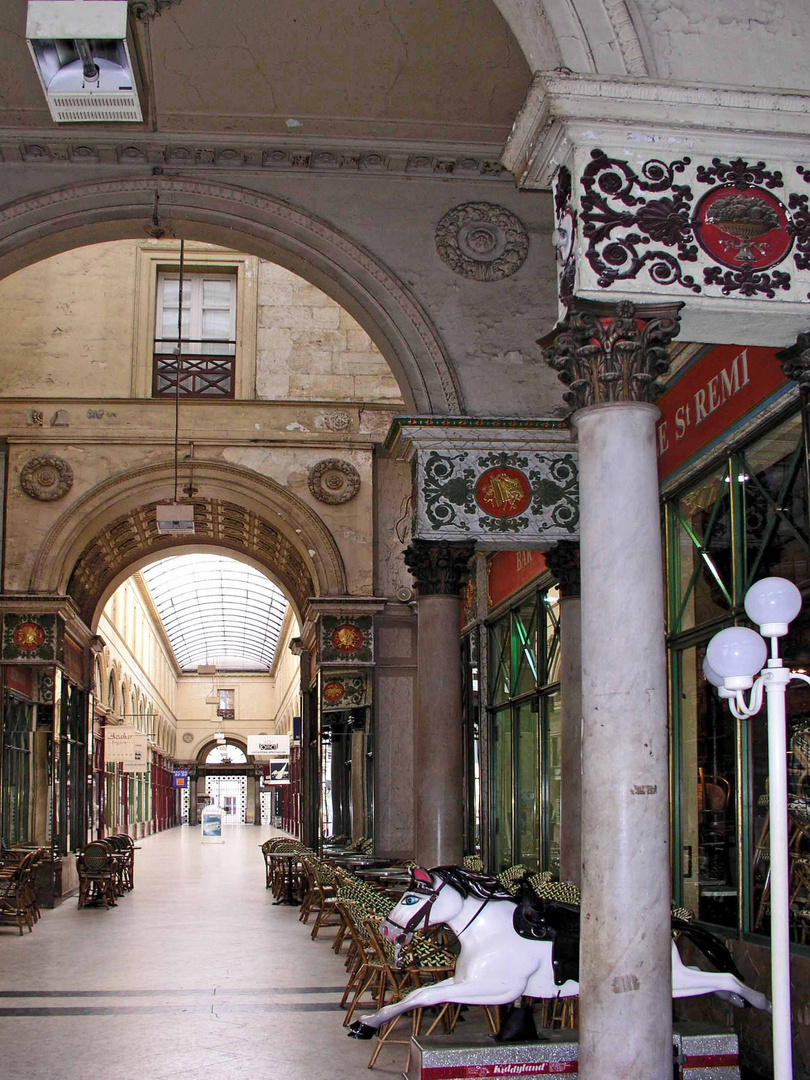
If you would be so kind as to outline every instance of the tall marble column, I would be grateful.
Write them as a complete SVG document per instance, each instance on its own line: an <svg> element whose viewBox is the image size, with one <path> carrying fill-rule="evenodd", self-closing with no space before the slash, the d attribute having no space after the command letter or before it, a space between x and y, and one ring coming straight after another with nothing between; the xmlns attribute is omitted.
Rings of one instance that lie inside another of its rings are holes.
<svg viewBox="0 0 810 1080"><path fill-rule="evenodd" d="M667 346L678 330L678 305L609 305L576 300L546 357L569 388L565 398L576 410L572 419L579 439L583 714L582 745L582 872L579 1077L583 1080L658 1080L672 1073L669 784L665 645L659 495L656 465L654 379L667 370Z"/></svg>
<svg viewBox="0 0 810 1080"><path fill-rule="evenodd" d="M460 632L461 626L461 592L469 575L468 564L474 550L474 544L414 539L404 553L405 562L413 576L418 593L417 698L415 778L416 862L428 867L462 862L463 853L463 745L462 741Z"/></svg>
<svg viewBox="0 0 810 1080"><path fill-rule="evenodd" d="M561 781L560 830L560 880L581 884L581 821L582 775L581 743L582 725L582 660L581 637L580 560L579 542L561 540L545 552L546 565L558 580L560 595L559 609L560 631Z"/></svg>

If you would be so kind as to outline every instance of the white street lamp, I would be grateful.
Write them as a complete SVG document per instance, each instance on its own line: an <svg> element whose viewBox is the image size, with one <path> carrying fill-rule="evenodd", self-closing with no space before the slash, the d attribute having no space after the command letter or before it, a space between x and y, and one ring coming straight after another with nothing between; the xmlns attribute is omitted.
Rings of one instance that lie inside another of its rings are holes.
<svg viewBox="0 0 810 1080"><path fill-rule="evenodd" d="M731 627L718 632L709 643L703 668L707 678L728 701L733 715L741 720L750 718L760 711L765 693L767 712L769 771L771 932L772 1030L775 1080L793 1080L791 1024L787 750L786 737L786 689L791 680L796 679L810 683L808 676L784 667L778 653L778 638L787 634L789 624L801 611L802 599L798 588L785 578L771 577L756 582L745 596L745 610L750 619L760 627L760 633L744 627ZM770 654L766 643L764 637L770 638ZM752 691L746 702L744 690Z"/></svg>

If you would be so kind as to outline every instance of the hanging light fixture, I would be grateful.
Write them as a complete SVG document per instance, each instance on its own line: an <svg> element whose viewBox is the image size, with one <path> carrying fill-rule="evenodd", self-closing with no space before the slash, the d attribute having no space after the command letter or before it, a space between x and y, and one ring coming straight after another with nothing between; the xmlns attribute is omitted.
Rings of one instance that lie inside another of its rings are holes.
<svg viewBox="0 0 810 1080"><path fill-rule="evenodd" d="M175 413L174 436L174 485L173 502L166 504L160 504L155 508L158 534L193 534L195 531L193 503L179 503L179 423L180 387L183 364L183 351L182 320L184 285L184 239L180 239L180 252L177 335L175 349Z"/></svg>

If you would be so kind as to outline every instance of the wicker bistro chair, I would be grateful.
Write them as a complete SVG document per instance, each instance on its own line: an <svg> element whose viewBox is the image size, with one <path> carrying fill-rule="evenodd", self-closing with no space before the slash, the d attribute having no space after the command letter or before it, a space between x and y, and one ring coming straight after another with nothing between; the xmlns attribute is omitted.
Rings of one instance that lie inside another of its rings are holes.
<svg viewBox="0 0 810 1080"><path fill-rule="evenodd" d="M122 863L122 875L124 888L128 891L134 890L134 874L135 844L133 839L127 834L116 834L108 839L117 847Z"/></svg>
<svg viewBox="0 0 810 1080"><path fill-rule="evenodd" d="M271 838L262 844L261 848L265 864L266 880L266 888L272 889L275 900L281 899L284 893L286 884L284 859L274 858L274 855L304 853L313 854L310 848L293 838L281 836Z"/></svg>
<svg viewBox="0 0 810 1080"><path fill-rule="evenodd" d="M317 912L311 933L312 940L316 939L321 928L326 927L342 927L343 917L337 906L336 890L337 884L332 868L316 857L303 855L301 862L307 882L307 894L308 898L306 912L301 918L306 923L311 912Z"/></svg>
<svg viewBox="0 0 810 1080"><path fill-rule="evenodd" d="M31 879L32 866L36 852L29 852L9 874L0 879L0 920L16 922L22 937L24 924L32 931L35 919L34 912L33 889Z"/></svg>
<svg viewBox="0 0 810 1080"><path fill-rule="evenodd" d="M116 881L116 895L121 896L132 889L133 851L120 835L112 835L105 840L112 852Z"/></svg>
<svg viewBox="0 0 810 1080"><path fill-rule="evenodd" d="M77 856L79 883L78 907L81 908L87 904L96 904L105 908L116 906L118 872L111 847L106 841L92 841Z"/></svg>

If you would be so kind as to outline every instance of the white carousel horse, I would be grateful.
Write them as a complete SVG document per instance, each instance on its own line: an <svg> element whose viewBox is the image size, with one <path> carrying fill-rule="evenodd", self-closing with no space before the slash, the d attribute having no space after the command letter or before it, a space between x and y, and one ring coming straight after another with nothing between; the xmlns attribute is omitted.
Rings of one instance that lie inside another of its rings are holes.
<svg viewBox="0 0 810 1080"><path fill-rule="evenodd" d="M551 940L528 940L516 932L513 922L517 908L515 898L503 889L497 880L455 865L428 870L413 868L411 886L382 925L385 938L400 945L406 944L421 925L446 924L455 932L461 948L452 977L416 990L351 1025L350 1038L369 1039L383 1025L407 1011L451 1002L469 1005L507 1005L522 996L537 998L571 997L579 994L579 983L570 978L558 985L555 981ZM748 1004L770 1012L769 999L748 986L731 971L707 971L684 965L673 941L672 950L673 998L715 993L737 1005ZM727 967L734 968L733 961L720 941L702 931L702 936L714 943L712 959L716 963L718 954L727 958Z"/></svg>

